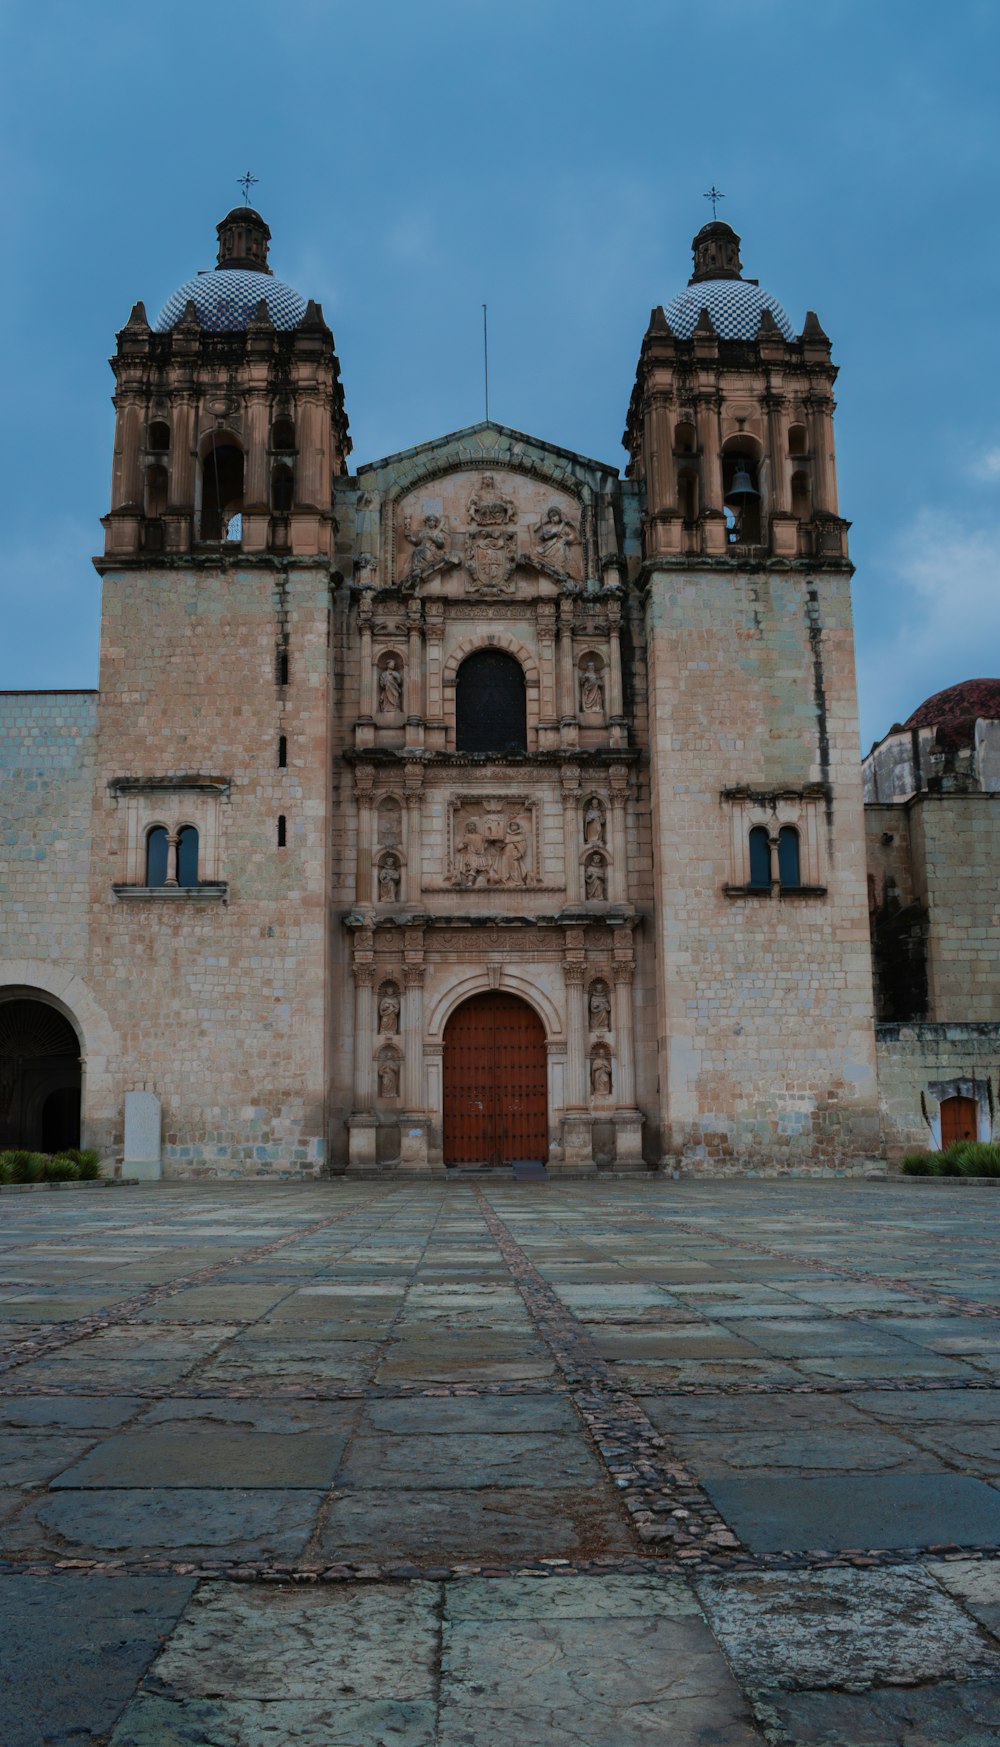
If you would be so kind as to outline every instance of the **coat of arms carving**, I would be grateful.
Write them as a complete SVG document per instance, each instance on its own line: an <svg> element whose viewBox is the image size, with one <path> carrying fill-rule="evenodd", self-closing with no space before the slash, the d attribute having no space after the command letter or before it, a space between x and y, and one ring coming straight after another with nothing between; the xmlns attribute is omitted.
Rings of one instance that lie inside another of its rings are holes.
<svg viewBox="0 0 1000 1747"><path fill-rule="evenodd" d="M494 474L486 473L469 501L468 514L469 525L465 538L465 563L473 591L482 594L508 594L513 592L517 553L516 534L513 525L517 513L514 503L497 488Z"/></svg>

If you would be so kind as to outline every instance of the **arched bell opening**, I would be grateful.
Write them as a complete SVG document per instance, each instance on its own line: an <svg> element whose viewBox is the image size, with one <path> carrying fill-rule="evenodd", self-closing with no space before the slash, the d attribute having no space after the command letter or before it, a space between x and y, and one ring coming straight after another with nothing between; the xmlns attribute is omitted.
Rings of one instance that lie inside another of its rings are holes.
<svg viewBox="0 0 1000 1747"><path fill-rule="evenodd" d="M443 1037L443 1151L445 1166L502 1166L524 1161L544 1163L548 1155L548 1068L545 1028L537 1012L525 999L505 992L489 991L473 995L456 1007L445 1025Z"/></svg>
<svg viewBox="0 0 1000 1747"><path fill-rule="evenodd" d="M82 1073L80 1038L67 1017L48 1002L20 995L7 999L0 995L0 1150L19 1148L52 1153L80 1145Z"/></svg>
<svg viewBox="0 0 1000 1747"><path fill-rule="evenodd" d="M760 445L746 435L728 439L724 446L722 459L724 508L729 544L752 545L761 543L763 522Z"/></svg>
<svg viewBox="0 0 1000 1747"><path fill-rule="evenodd" d="M244 455L242 449L231 438L216 439L214 433L205 450L201 465L201 491L200 538L205 542L238 541L242 536L242 518L244 487Z"/></svg>

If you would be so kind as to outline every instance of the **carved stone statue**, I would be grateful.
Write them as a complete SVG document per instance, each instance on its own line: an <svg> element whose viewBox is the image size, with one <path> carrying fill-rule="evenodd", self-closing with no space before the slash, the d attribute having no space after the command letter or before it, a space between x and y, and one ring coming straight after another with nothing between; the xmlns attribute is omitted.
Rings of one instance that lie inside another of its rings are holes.
<svg viewBox="0 0 1000 1747"><path fill-rule="evenodd" d="M596 1056L592 1059L591 1068L591 1092L596 1097L609 1097L612 1092L612 1078L610 1064L604 1056Z"/></svg>
<svg viewBox="0 0 1000 1747"><path fill-rule="evenodd" d="M597 982L592 986L589 998L589 1022L591 1032L603 1032L609 1030L611 1014L611 1003L606 985L602 982Z"/></svg>
<svg viewBox="0 0 1000 1747"><path fill-rule="evenodd" d="M395 857L387 856L380 865L378 875L379 899L382 903L395 903L397 896L401 879L400 867Z"/></svg>
<svg viewBox="0 0 1000 1747"><path fill-rule="evenodd" d="M410 564L401 585L406 590L414 590L423 579L434 572L457 564L459 560L448 552L448 527L443 517L435 513L429 513L423 517L421 527L414 532L407 517L404 522L403 529L404 536L413 548Z"/></svg>
<svg viewBox="0 0 1000 1747"><path fill-rule="evenodd" d="M586 861L584 871L586 900L604 900L606 896L606 872L603 860L598 855L591 855Z"/></svg>
<svg viewBox="0 0 1000 1747"><path fill-rule="evenodd" d="M603 807L599 800L593 798L588 802L584 817L584 839L587 844L603 844L605 840L605 816Z"/></svg>
<svg viewBox="0 0 1000 1747"><path fill-rule="evenodd" d="M402 672L398 660L391 655L378 670L378 708L381 713L395 713L401 711L403 706L402 685Z"/></svg>
<svg viewBox="0 0 1000 1747"><path fill-rule="evenodd" d="M506 839L500 852L499 861L499 872L501 884L508 886L523 885L527 882L526 849L525 838L518 821L514 820L508 824Z"/></svg>
<svg viewBox="0 0 1000 1747"><path fill-rule="evenodd" d="M581 710L585 713L604 713L604 688L602 675L595 661L591 657L582 671L580 681L580 696Z"/></svg>
<svg viewBox="0 0 1000 1747"><path fill-rule="evenodd" d="M379 1061L378 1074L379 1095L383 1098L396 1098L399 1093L399 1064L394 1056L385 1056Z"/></svg>
<svg viewBox="0 0 1000 1747"><path fill-rule="evenodd" d="M400 999L393 985L385 985L379 1000L379 1033L383 1035L395 1035L398 1030L400 1007Z"/></svg>
<svg viewBox="0 0 1000 1747"><path fill-rule="evenodd" d="M533 530L534 543L539 556L544 563L563 574L568 574L573 547L579 544L579 537L575 528L558 505L553 504Z"/></svg>

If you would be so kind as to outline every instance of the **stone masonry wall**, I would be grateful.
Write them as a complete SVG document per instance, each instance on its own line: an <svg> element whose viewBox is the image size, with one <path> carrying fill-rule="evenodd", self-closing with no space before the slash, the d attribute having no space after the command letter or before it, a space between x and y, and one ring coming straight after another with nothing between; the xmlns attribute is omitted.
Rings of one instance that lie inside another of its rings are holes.
<svg viewBox="0 0 1000 1747"><path fill-rule="evenodd" d="M653 573L647 603L650 680L650 725L658 924L660 1084L668 1127L666 1151L686 1169L851 1168L879 1152L872 1017L872 991L849 581L845 574L824 574L813 584L797 573ZM726 895L725 886L734 883L732 788L777 794L826 783L830 802L817 802L821 894Z"/></svg>
<svg viewBox="0 0 1000 1747"><path fill-rule="evenodd" d="M898 1161L906 1152L940 1147L940 1100L953 1094L974 1098L979 1106L978 1139L1000 1138L1000 1024L920 1024L880 1024L876 1028L880 1099L890 1162Z"/></svg>
<svg viewBox="0 0 1000 1747"><path fill-rule="evenodd" d="M0 692L0 961L41 960L82 971L87 961L88 865L97 700L95 691L66 692Z"/></svg>
<svg viewBox="0 0 1000 1747"><path fill-rule="evenodd" d="M910 823L914 878L929 915L928 938L929 1017L935 1021L992 1022L1000 1020L1000 986L997 945L1000 927L1000 886L996 875L1000 859L1000 795L973 793L924 794L911 804Z"/></svg>
<svg viewBox="0 0 1000 1747"><path fill-rule="evenodd" d="M327 1160L325 999L329 732L329 586L323 566L252 564L237 560L226 565L115 571L105 576L98 755L94 797L91 903L94 983L119 1032L115 1102L120 1119L125 1090L146 1087L163 1100L164 1170L167 1175L317 1171ZM178 786L138 800L169 826L204 807L218 807L218 878L227 884L227 899L150 897L113 891L125 879L127 802L112 786L124 779L178 779ZM214 803L185 781L201 775L228 779L228 790ZM289 682L280 685L279 649L288 649ZM288 768L278 768L278 736L287 735ZM278 814L287 820L287 848L277 846Z"/></svg>

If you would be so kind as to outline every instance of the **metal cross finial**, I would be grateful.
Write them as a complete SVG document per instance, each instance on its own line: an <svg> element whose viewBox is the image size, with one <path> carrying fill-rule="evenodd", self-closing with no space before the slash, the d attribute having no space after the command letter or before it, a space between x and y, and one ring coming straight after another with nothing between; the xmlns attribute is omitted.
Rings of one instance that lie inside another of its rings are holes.
<svg viewBox="0 0 1000 1747"><path fill-rule="evenodd" d="M238 185L242 187L244 198L244 205L249 204L249 195L251 187L258 184L259 179L252 175L248 170L242 177L238 179Z"/></svg>
<svg viewBox="0 0 1000 1747"><path fill-rule="evenodd" d="M713 220L717 215L717 203L719 199L725 198L725 194L721 191L717 189L713 183L712 187L705 193L704 198L712 200L713 210Z"/></svg>

